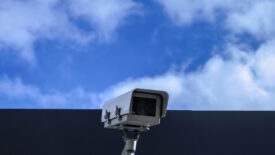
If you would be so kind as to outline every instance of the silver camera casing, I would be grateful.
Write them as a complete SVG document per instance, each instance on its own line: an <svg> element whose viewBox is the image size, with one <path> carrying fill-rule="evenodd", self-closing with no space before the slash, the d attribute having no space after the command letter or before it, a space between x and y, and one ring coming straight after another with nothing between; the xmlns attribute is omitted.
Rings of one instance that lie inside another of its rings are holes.
<svg viewBox="0 0 275 155"><path fill-rule="evenodd" d="M137 88L124 94L112 99L108 101L103 104L101 121L104 123L104 127L107 128L119 129L138 130L145 130L152 126L156 125L160 123L160 118L165 117L167 109L169 95L168 97L168 92L156 90L142 89ZM135 97L145 98L148 99L152 99L154 100L156 104L155 115L153 116L137 115L134 113L133 106L133 98Z"/></svg>

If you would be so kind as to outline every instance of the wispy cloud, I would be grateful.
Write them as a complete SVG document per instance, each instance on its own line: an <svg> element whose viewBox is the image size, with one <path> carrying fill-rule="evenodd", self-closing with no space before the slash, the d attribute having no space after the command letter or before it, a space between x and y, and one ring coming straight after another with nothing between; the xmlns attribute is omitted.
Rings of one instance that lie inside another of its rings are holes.
<svg viewBox="0 0 275 155"><path fill-rule="evenodd" d="M190 72L180 71L169 71L161 75L150 77L142 77L134 79L129 79L109 87L105 91L96 93L85 91L83 88L79 87L66 92L60 92L56 90L51 90L44 92L37 86L26 84L19 79L11 79L5 76L0 79L0 94L12 99L26 99L46 107L56 107L60 104L65 107L69 105L79 104L83 107L90 108L88 107L97 108L106 100L137 87L153 89L160 89L168 91L171 97L169 105L170 109L223 110L275 110L275 36L274 18L275 2L271 0L246 0L242 1L232 0L218 1L220 0L156 0L162 5L174 24L183 27L198 21L205 21L213 24L222 23L224 29L228 31L228 35L234 36L239 41L229 40L223 46L224 50L210 58L206 63L199 68ZM71 17L76 18L82 18L88 21L96 30L92 32L99 37L108 39L114 31L123 21L126 16L132 13L132 9L139 7L135 2L123 0L117 1L84 1L86 0L74 1L70 0L68 9ZM21 48L21 53L24 54L24 49L32 51L33 42L41 36L48 37L52 29L57 29L64 24L65 28L57 32L58 36L63 35L68 31L74 30L76 35L83 39L83 35L77 27L68 20L68 15L59 10L61 22L56 25L51 25L46 18L34 26L28 22L10 29L8 25L2 26L8 30L0 32L0 43ZM11 23L15 22L20 19L28 18L35 23L41 19L44 15L38 15L33 19L24 11L17 13L21 8L16 8L12 11L3 11L3 8L13 8L14 6L7 7L10 1L4 1L0 6L0 23L5 20L5 12L12 14L16 14L17 20L10 20ZM243 42L239 34L245 34L249 34L254 38L263 40L257 49L248 47L252 46ZM55 6L56 0L47 0L47 2L36 2L48 8L55 10ZM11 38L5 39L2 34L8 35L7 32L11 33ZM21 1L15 1L12 3L23 5ZM23 38L23 40L14 41L13 38ZM51 13L47 13L47 8L45 14L51 17ZM53 14L52 21L57 20ZM104 9L98 9L102 4ZM32 55L33 51L25 53ZM31 10L31 6L24 9ZM70 5L73 1L76 5ZM14 33L11 29L15 29ZM22 17L18 15L25 15Z"/></svg>
<svg viewBox="0 0 275 155"><path fill-rule="evenodd" d="M171 97L169 108L174 109L211 110L275 110L275 106L274 102L275 98L275 67L275 41L270 41L255 51L248 50L238 45L228 45L226 51L228 54L226 59L219 55L213 57L201 68L191 72L185 73L184 71L178 72L168 72L162 75L151 77L146 77L134 79L130 79L113 86L101 95L101 98L105 99L109 99L134 88L138 87L152 89L159 89L168 91Z"/></svg>
<svg viewBox="0 0 275 155"><path fill-rule="evenodd" d="M220 55L215 55L206 62L203 66L198 69L188 73L183 72L168 72L162 75L151 77L145 77L134 79L130 79L113 86L101 95L105 98L110 98L127 91L136 87L160 89L166 90L171 94L170 108L175 109L180 109L215 110L219 109L228 110L275 110L275 106L274 102L275 96L275 61L275 29L274 25L275 11L275 2L271 0L247 0L243 1L227 0L223 1L215 0L196 0L192 1L186 0L157 0L163 7L175 25L182 26L190 25L198 21L205 21L214 24L221 23L223 28L228 31L228 35L232 37L222 46L226 49L222 51ZM245 44L239 34L249 34L256 39L263 40L258 49L249 48L251 44Z"/></svg>
<svg viewBox="0 0 275 155"><path fill-rule="evenodd" d="M221 22L223 27L229 30L234 34L239 34L248 33L254 35L254 37L261 39L268 39L275 35L275 29L273 25L275 24L275 14L273 10L275 9L275 1L271 0L241 0L243 1L235 0L193 0L194 1L186 0L155 0L161 4L161 5L175 24L181 26L189 25L195 22L202 21L213 23Z"/></svg>
<svg viewBox="0 0 275 155"><path fill-rule="evenodd" d="M106 38L110 38L112 34L123 21L123 19L132 13L137 4L131 0L104 0L98 1L76 0L71 0L61 5L60 0L45 0L41 1L37 0L30 0L26 1L18 0L2 0L0 4L0 47L4 48L8 48L18 52L21 57L30 63L35 63L35 58L34 45L35 41L42 38L68 40L73 41L78 44L89 43L100 35L104 36ZM91 29L89 31L80 29L75 22L72 21L71 18L82 18L90 23Z"/></svg>
<svg viewBox="0 0 275 155"><path fill-rule="evenodd" d="M20 78L11 79L6 76L0 77L0 95L4 95L11 100L18 99L22 102L26 100L31 103L40 105L43 108L56 108L60 107L67 108L100 108L103 102L126 92L132 89L137 88L159 89L168 91L170 95L169 108L174 109L209 110L275 110L275 106L274 102L275 98L275 67L275 39L262 45L255 51L237 44L228 44L225 51L226 56L216 55L211 58L200 68L192 72L178 71L169 71L164 74L152 77L144 77L123 81L108 88L102 92L91 92L85 91L81 86L65 92L61 92L57 90L50 90L43 92L36 86L22 82Z"/></svg>
<svg viewBox="0 0 275 155"><path fill-rule="evenodd" d="M100 39L107 40L109 40L112 35L117 28L122 24L123 24L125 18L130 15L138 13L140 9L141 8L139 4L134 1L130 0L75 0L69 0L69 9L72 16L76 18L80 18L85 20L89 22L89 24L95 28L97 34Z"/></svg>
<svg viewBox="0 0 275 155"><path fill-rule="evenodd" d="M100 106L98 99L96 94L87 92L82 88L78 87L66 92L61 92L55 89L44 92L38 87L34 85L25 83L19 78L12 79L6 76L2 76L0 79L0 96L3 96L9 100L13 101L13 105L17 99L20 103L24 102L28 102L30 106L25 108L31 108L33 104L37 105L42 108L99 108Z"/></svg>

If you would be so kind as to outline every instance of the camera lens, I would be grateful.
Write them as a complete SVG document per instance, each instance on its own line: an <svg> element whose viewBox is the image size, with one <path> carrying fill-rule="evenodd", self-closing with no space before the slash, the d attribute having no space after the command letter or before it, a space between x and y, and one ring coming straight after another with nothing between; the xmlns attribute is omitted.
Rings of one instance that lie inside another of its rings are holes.
<svg viewBox="0 0 275 155"><path fill-rule="evenodd" d="M133 114L138 115L149 116L153 116L153 118L156 114L156 99L149 98L137 97L133 97Z"/></svg>

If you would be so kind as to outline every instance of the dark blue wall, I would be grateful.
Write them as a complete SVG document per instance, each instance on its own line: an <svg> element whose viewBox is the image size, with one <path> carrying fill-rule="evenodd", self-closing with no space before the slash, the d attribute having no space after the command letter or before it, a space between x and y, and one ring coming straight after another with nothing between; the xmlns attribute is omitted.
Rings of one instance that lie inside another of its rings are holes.
<svg viewBox="0 0 275 155"><path fill-rule="evenodd" d="M162 120L161 125L151 128L151 131L142 134L138 143L137 150L137 155L199 155L275 155L275 112L216 112L168 111L166 118ZM123 147L122 133L115 130L104 129L100 121L101 112L98 110L0 110L0 155L108 155L106 154L119 155Z"/></svg>

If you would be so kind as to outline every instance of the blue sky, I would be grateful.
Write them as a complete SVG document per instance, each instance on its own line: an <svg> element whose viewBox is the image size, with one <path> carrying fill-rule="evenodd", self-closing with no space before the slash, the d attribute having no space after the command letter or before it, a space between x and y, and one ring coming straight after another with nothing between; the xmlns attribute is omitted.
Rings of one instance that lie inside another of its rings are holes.
<svg viewBox="0 0 275 155"><path fill-rule="evenodd" d="M100 108L103 102L115 96L137 87L141 88L160 89L168 91L170 95L169 109L215 110L275 110L275 30L274 26L275 16L275 2L271 0L246 0L242 1L232 0L219 1L213 0L181 0L156 0L150 1L118 0L70 0L66 1L60 0L2 0L0 4L0 108Z"/></svg>

